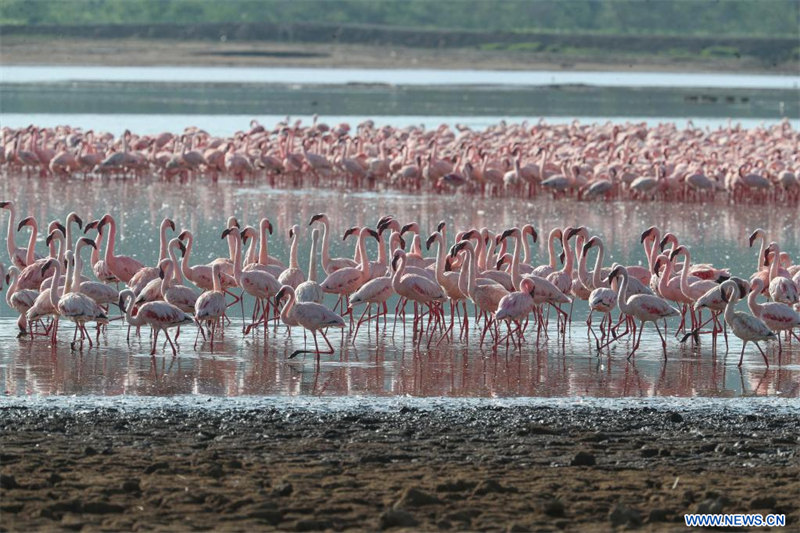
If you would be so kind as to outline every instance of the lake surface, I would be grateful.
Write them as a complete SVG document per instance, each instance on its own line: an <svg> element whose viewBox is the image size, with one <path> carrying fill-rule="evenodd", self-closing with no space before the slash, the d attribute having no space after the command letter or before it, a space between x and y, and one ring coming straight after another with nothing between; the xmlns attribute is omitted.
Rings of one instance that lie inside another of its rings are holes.
<svg viewBox="0 0 800 533"><path fill-rule="evenodd" d="M768 370L753 346L748 348L741 372L736 366L741 343L732 336L727 356L723 344L714 354L707 338L698 349L680 345L671 333L667 362L663 359L657 334L648 327L634 362L627 362L625 341L597 357L585 331L586 304L575 304L573 324L564 344L558 342L554 323L550 323L550 339L536 341L535 331L529 331L521 350L481 347L474 328L469 340L416 345L409 326L392 332L392 317L385 332L363 327L356 338L334 331L330 336L337 353L324 357L318 370L312 358L288 362L286 356L303 345L303 331L288 333L283 326L264 335L242 336L240 310L234 307L224 340L212 353L207 344L194 351L195 328L188 327L181 336L179 357L148 355L148 332L127 344L125 327L114 321L96 349L70 352L71 327L62 327L59 344L52 348L45 339L17 339L13 312L2 304L0 323L0 373L7 395L270 395L465 397L591 396L608 397L677 396L800 396L800 345L789 344L779 362L775 351ZM243 224L255 224L264 215L275 225L269 251L284 261L288 259L288 229L294 222L301 226L300 266L306 268L309 246L308 219L317 212L328 212L336 236L331 242L333 256L352 255L353 240L343 243L339 236L349 225L375 224L379 217L390 212L402 221L419 220L425 233L443 218L452 227L488 226L498 230L530 221L544 236L551 227L581 222L606 240L611 257L606 260L636 265L645 262L638 234L652 223L674 232L691 247L694 261L728 266L734 274L748 276L755 268L755 251L747 247L747 235L758 225L796 258L800 241L796 224L796 209L755 206L673 206L657 203L614 202L595 205L570 201L497 199L389 194L271 190L261 186L237 187L230 183L191 183L192 195L177 186L158 182L3 179L0 197L17 199L19 214L33 214L41 221L64 217L73 209L88 221L110 211L122 225L118 253L133 255L147 264L154 264L158 253L157 228L163 216L172 217L179 228L192 229L197 239L191 263L206 262L228 251L220 236L227 216L234 213ZM532 263L547 262L546 245L540 242ZM375 255L375 242L368 243L369 254Z"/></svg>

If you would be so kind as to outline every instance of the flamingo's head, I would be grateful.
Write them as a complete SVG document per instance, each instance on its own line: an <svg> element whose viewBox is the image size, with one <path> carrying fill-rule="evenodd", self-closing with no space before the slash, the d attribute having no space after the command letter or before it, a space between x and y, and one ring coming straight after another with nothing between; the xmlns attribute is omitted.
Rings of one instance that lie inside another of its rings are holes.
<svg viewBox="0 0 800 533"><path fill-rule="evenodd" d="M531 297L534 297L535 291L535 284L532 279L528 278L524 278L520 283L520 292L528 292Z"/></svg>
<svg viewBox="0 0 800 533"><path fill-rule="evenodd" d="M454 258L460 251L472 245L469 240L462 240L450 248L449 255Z"/></svg>
<svg viewBox="0 0 800 533"><path fill-rule="evenodd" d="M765 234L764 230L759 228L753 231L749 238L749 246L752 247L754 243L755 240L759 238L764 238Z"/></svg>
<svg viewBox="0 0 800 533"><path fill-rule="evenodd" d="M443 220L439 222L437 226L437 232L441 232L446 226L445 220L444 222Z"/></svg>
<svg viewBox="0 0 800 533"><path fill-rule="evenodd" d="M239 228L234 226L235 227L230 227L224 230L221 237L223 239L229 236L230 235L241 238L241 234L239 230Z"/></svg>
<svg viewBox="0 0 800 533"><path fill-rule="evenodd" d="M289 230L289 238L292 239L298 234L299 230L299 226L295 224Z"/></svg>
<svg viewBox="0 0 800 533"><path fill-rule="evenodd" d="M93 220L85 225L84 228L84 234L89 232L88 231L91 229L96 229L94 228L100 229L98 228L100 221L98 220Z"/></svg>
<svg viewBox="0 0 800 533"><path fill-rule="evenodd" d="M406 256L406 255L405 251L401 249L397 249L394 253L391 265L393 271L397 271L397 264L400 260L402 257L404 261Z"/></svg>
<svg viewBox="0 0 800 533"><path fill-rule="evenodd" d="M430 235L426 241L426 249L429 250L434 241L436 241L437 237L441 237L441 233L435 232Z"/></svg>
<svg viewBox="0 0 800 533"><path fill-rule="evenodd" d="M681 254L686 254L688 253L688 249L686 247L682 245L677 247L670 253L669 258L671 260L675 258L677 256Z"/></svg>
<svg viewBox="0 0 800 533"><path fill-rule="evenodd" d="M81 230L83 227L83 222L82 220L77 213L73 212L71 212L67 217L67 223L75 222Z"/></svg>
<svg viewBox="0 0 800 533"><path fill-rule="evenodd" d="M595 237L590 238L584 245L582 249L582 253L585 255L591 248L599 243L599 238L595 236Z"/></svg>
<svg viewBox="0 0 800 533"><path fill-rule="evenodd" d="M57 260L58 259L52 258L48 260L42 265L42 266L40 270L41 276L45 276L46 272L51 268L53 268L58 264Z"/></svg>
<svg viewBox="0 0 800 533"><path fill-rule="evenodd" d="M346 230L344 234L343 235L343 241L347 239L350 235L358 233L361 229L362 228L358 226L354 226Z"/></svg>
<svg viewBox="0 0 800 533"><path fill-rule="evenodd" d="M255 238L257 234L256 229L251 226L246 226L241 232L242 241L245 245L250 238Z"/></svg>
<svg viewBox="0 0 800 533"><path fill-rule="evenodd" d="M656 226L652 226L646 230L641 234L641 238L640 242L643 243L648 239L653 238L651 239L656 239L659 232L658 228Z"/></svg>
<svg viewBox="0 0 800 533"><path fill-rule="evenodd" d="M26 217L19 222L17 227L17 231L20 231L24 226L29 225L33 226L35 224L35 220L34 217Z"/></svg>
<svg viewBox="0 0 800 533"><path fill-rule="evenodd" d="M675 246L679 245L678 244L678 239L674 234L667 232L661 240L659 246L660 250L663 251L667 244L671 243Z"/></svg>
<svg viewBox="0 0 800 533"><path fill-rule="evenodd" d="M519 231L518 228L510 228L505 230L502 234L500 234L498 242L502 241L511 236L517 236Z"/></svg>
<svg viewBox="0 0 800 533"><path fill-rule="evenodd" d="M400 230L401 235L404 234L409 231L416 233L419 233L419 226L416 222L412 222L412 223L407 224L401 228L401 232Z"/></svg>
<svg viewBox="0 0 800 533"><path fill-rule="evenodd" d="M176 227L174 221L168 218L165 218L162 222L162 227L166 226L170 227L172 231L176 231Z"/></svg>
<svg viewBox="0 0 800 533"><path fill-rule="evenodd" d="M527 224L523 226L522 231L522 235L529 234L531 235L534 243L538 242L538 235L536 231L534 226L531 224Z"/></svg>
<svg viewBox="0 0 800 533"><path fill-rule="evenodd" d="M78 245L82 244L86 246L89 246L97 250L97 246L94 240L85 237L80 239L79 238Z"/></svg>
<svg viewBox="0 0 800 533"><path fill-rule="evenodd" d="M63 240L64 238L64 233L61 229L57 228L56 228L48 234L47 239L46 237L45 243L48 247L49 246L52 240L55 239L59 239Z"/></svg>
<svg viewBox="0 0 800 533"><path fill-rule="evenodd" d="M323 222L327 222L327 218L325 214L322 213L312 216L309 225L319 220L322 220Z"/></svg>
<svg viewBox="0 0 800 533"><path fill-rule="evenodd" d="M610 283L613 280L622 275L623 275L623 272L626 272L625 267L620 265L616 265L609 274L606 280L606 281Z"/></svg>
<svg viewBox="0 0 800 533"><path fill-rule="evenodd" d="M181 251L182 255L185 255L186 248L184 244L178 238L174 238L169 242L169 246L172 247L178 247Z"/></svg>
<svg viewBox="0 0 800 533"><path fill-rule="evenodd" d="M106 224L112 224L115 222L113 218L110 214L105 214L100 220L98 226L98 231L102 229L102 227Z"/></svg>
<svg viewBox="0 0 800 533"><path fill-rule="evenodd" d="M181 241L185 240L192 237L191 232L188 230L184 230L179 234L178 239Z"/></svg>
<svg viewBox="0 0 800 533"><path fill-rule="evenodd" d="M4 202L0 202L0 208L8 209L12 209L13 207L13 202L9 201L2 201Z"/></svg>

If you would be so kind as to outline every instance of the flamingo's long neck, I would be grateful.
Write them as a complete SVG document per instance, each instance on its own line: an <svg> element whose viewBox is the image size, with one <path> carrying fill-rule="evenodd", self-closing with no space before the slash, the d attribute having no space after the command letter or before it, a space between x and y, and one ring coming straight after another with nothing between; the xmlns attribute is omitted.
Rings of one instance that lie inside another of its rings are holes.
<svg viewBox="0 0 800 533"><path fill-rule="evenodd" d="M760 318L763 311L763 305L756 301L758 296L763 290L763 282L758 278L756 278L753 283L753 285L747 299L748 306L752 313L755 317Z"/></svg>
<svg viewBox="0 0 800 533"><path fill-rule="evenodd" d="M73 240L72 242L73 237L72 224L69 216L66 220L65 226L66 250L73 250Z"/></svg>
<svg viewBox="0 0 800 533"><path fill-rule="evenodd" d="M482 230L478 235L478 243L474 251L474 257L477 257L476 262L477 268L480 268L481 270L485 270L485 264L481 264L485 259L485 241L484 236Z"/></svg>
<svg viewBox="0 0 800 533"><path fill-rule="evenodd" d="M578 279L583 286L589 289L594 289L594 277L590 280L586 265L588 257L588 249L585 253L582 248L579 254L578 269L577 273L578 275ZM595 272L598 269L597 264L595 265Z"/></svg>
<svg viewBox="0 0 800 533"><path fill-rule="evenodd" d="M72 291L73 285L73 278L77 270L75 267L74 259L74 255L70 253L68 256L67 266L65 276L65 284L62 296L66 295Z"/></svg>
<svg viewBox="0 0 800 533"><path fill-rule="evenodd" d="M290 320L290 314L295 304L295 299L296 301L295 295L293 290L291 291L287 291L288 296L288 300L286 304L281 311L280 316L282 321L286 322Z"/></svg>
<svg viewBox="0 0 800 533"><path fill-rule="evenodd" d="M551 269L555 270L556 266L555 247L555 241L557 237L557 233L554 229L549 236L548 243L549 265Z"/></svg>
<svg viewBox="0 0 800 533"><path fill-rule="evenodd" d="M81 282L81 276L83 269L83 260L81 256L81 251L85 246L81 241L76 248L75 253L75 266L73 274L73 281L72 281L75 292L80 292Z"/></svg>
<svg viewBox="0 0 800 533"><path fill-rule="evenodd" d="M289 268L295 269L299 268L298 255L298 232L295 230L293 233L292 241L290 251L290 263Z"/></svg>
<svg viewBox="0 0 800 533"><path fill-rule="evenodd" d="M258 263L262 265L268 265L268 245L267 241L268 239L267 235L268 227L266 223L262 223L260 226L259 239L259 254Z"/></svg>
<svg viewBox="0 0 800 533"><path fill-rule="evenodd" d="M63 262L64 260L66 248L65 245L65 240L63 236L59 232L58 241L58 251L57 258L59 262Z"/></svg>
<svg viewBox="0 0 800 533"><path fill-rule="evenodd" d="M405 266L405 255L401 254L397 259L398 264L394 273L392 277L391 283L392 287L396 293L400 293L399 287L401 278L404 274Z"/></svg>
<svg viewBox="0 0 800 533"><path fill-rule="evenodd" d="M181 285L183 284L181 270L178 266L178 262L176 257L175 248L173 245L168 248L168 253L173 264L173 277L176 284Z"/></svg>
<svg viewBox="0 0 800 533"><path fill-rule="evenodd" d="M219 263L215 263L212 268L212 272L213 292L222 292L220 277L220 267Z"/></svg>
<svg viewBox="0 0 800 533"><path fill-rule="evenodd" d="M328 230L328 224L326 220L322 219L321 222L323 226L323 233L322 240L323 238L322 251L322 261L323 269L326 273L329 272L331 259L329 253L329 244L330 236Z"/></svg>
<svg viewBox="0 0 800 533"><path fill-rule="evenodd" d="M520 261L520 240L524 241L524 235L515 235L514 250L512 255L511 272L512 284L515 290L520 290L521 282L521 276L519 267Z"/></svg>
<svg viewBox="0 0 800 533"><path fill-rule="evenodd" d="M597 245L598 249L598 255L596 259L595 266L592 278L592 284L594 288L607 287L609 284L602 282L602 266L604 259L604 245L601 240Z"/></svg>
<svg viewBox="0 0 800 533"><path fill-rule="evenodd" d="M628 274L626 270L621 270L619 275L622 277L622 281L618 287L618 305L621 311L626 314L630 314L630 308L627 301L628 279Z"/></svg>
<svg viewBox="0 0 800 533"><path fill-rule="evenodd" d="M573 251L569 244L569 240L566 238L566 234L562 240L562 244L565 255L565 261L562 269L571 279L573 270Z"/></svg>
<svg viewBox="0 0 800 533"><path fill-rule="evenodd" d="M684 261L683 266L680 277L680 286L681 292L688 296L688 294L690 289L688 281L690 258L690 254L687 249L684 253Z"/></svg>
<svg viewBox="0 0 800 533"><path fill-rule="evenodd" d="M102 239L102 235L99 231L95 239L95 246L92 250L91 257L91 265L93 266L99 261L100 253L99 249L101 245Z"/></svg>
<svg viewBox="0 0 800 533"><path fill-rule="evenodd" d="M437 244L436 263L435 274L437 282L441 285L443 285L444 279L445 255L442 243L443 239L441 234L436 236L435 240Z"/></svg>
<svg viewBox="0 0 800 533"><path fill-rule="evenodd" d="M672 263L668 259L665 263L664 269L662 273L659 278L658 287L658 291L663 298L669 282L672 275Z"/></svg>
<svg viewBox="0 0 800 533"><path fill-rule="evenodd" d="M383 236L383 232L379 233L378 245L379 249L378 250L378 262L380 265L384 265L384 269L387 262L387 257L386 246L385 241Z"/></svg>
<svg viewBox="0 0 800 533"><path fill-rule="evenodd" d="M50 300L50 304L55 308L57 305L59 300L58 287L58 281L61 275L61 262L57 260L54 270L55 270L54 275L51 282L49 298Z"/></svg>
<svg viewBox="0 0 800 533"><path fill-rule="evenodd" d="M771 263L769 269L769 278L770 282L776 277L778 276L778 271L780 260L780 250L777 244L773 244L772 246L774 250Z"/></svg>
<svg viewBox="0 0 800 533"><path fill-rule="evenodd" d="M166 264L166 268L164 271L160 286L160 291L163 298L169 289L173 281L173 271L174 269L172 261Z"/></svg>
<svg viewBox="0 0 800 533"><path fill-rule="evenodd" d="M242 259L241 244L241 240L238 236L234 236L234 256L233 260L234 264L234 278L238 286L240 282L242 271ZM217 277L215 274L215 280ZM215 285L215 290L217 290Z"/></svg>
<svg viewBox="0 0 800 533"><path fill-rule="evenodd" d="M10 205L6 208L10 211L10 217L8 225L7 234L7 251L13 264L16 256L16 246L14 229L15 215L14 206ZM30 255L31 251L29 247L28 251L28 255ZM26 256L26 263L29 264L28 260Z"/></svg>
<svg viewBox="0 0 800 533"><path fill-rule="evenodd" d="M358 245L358 249L360 254L360 264L359 268L362 273L362 279L366 276L368 276L370 272L369 262L366 251L366 237L368 233L363 229L359 235Z"/></svg>
<svg viewBox="0 0 800 533"><path fill-rule="evenodd" d="M530 264L531 259L530 254L530 246L527 239L523 233L522 238L522 243L523 256L522 261L526 264Z"/></svg>
<svg viewBox="0 0 800 533"><path fill-rule="evenodd" d="M759 253L757 259L757 272L763 270L766 266L766 258L764 254L765 252L765 243L766 239L764 235L761 235L760 238L761 242L760 244Z"/></svg>
<svg viewBox="0 0 800 533"><path fill-rule="evenodd" d="M110 219L109 224L109 230L107 243L105 253L105 261L108 268L112 270L112 273L115 269L114 267L116 263L115 260L114 252L116 236L116 222L112 219Z"/></svg>
<svg viewBox="0 0 800 533"><path fill-rule="evenodd" d="M476 286L477 266L476 254L467 246L468 260L468 278L467 293L474 302L473 294L474 295Z"/></svg>
<svg viewBox="0 0 800 533"><path fill-rule="evenodd" d="M18 283L18 272L11 269L9 273L12 279L11 284L7 289L5 299L7 304L11 307L11 299L16 290Z"/></svg>
<svg viewBox="0 0 800 533"><path fill-rule="evenodd" d="M38 225L33 218L30 224L31 228L31 236L30 234L28 245L26 257L26 264L31 265L35 260L35 247L36 241L38 234Z"/></svg>
<svg viewBox="0 0 800 533"><path fill-rule="evenodd" d="M248 265L254 263L256 258L256 238L252 238L247 250L246 255L244 259L244 264Z"/></svg>
<svg viewBox="0 0 800 533"><path fill-rule="evenodd" d="M308 281L315 282L317 281L317 247L318 243L319 235L318 231L316 229L312 231L312 242L309 261ZM384 264L385 264L385 250L382 246L382 252Z"/></svg>
<svg viewBox="0 0 800 533"><path fill-rule="evenodd" d="M160 229L160 241L159 256L158 263L167 258L168 253L167 248L167 238L166 233L168 225L162 222Z"/></svg>
<svg viewBox="0 0 800 533"><path fill-rule="evenodd" d="M189 280L193 280L193 274L190 266L189 265L189 256L192 248L193 242L193 236L189 233L187 236L186 248L181 261L181 270L184 276Z"/></svg>
<svg viewBox="0 0 800 533"><path fill-rule="evenodd" d="M144 318L141 312L134 317L132 314L134 308L135 302L135 298L131 295L126 306L126 320L129 324L133 326L138 327L144 324Z"/></svg>

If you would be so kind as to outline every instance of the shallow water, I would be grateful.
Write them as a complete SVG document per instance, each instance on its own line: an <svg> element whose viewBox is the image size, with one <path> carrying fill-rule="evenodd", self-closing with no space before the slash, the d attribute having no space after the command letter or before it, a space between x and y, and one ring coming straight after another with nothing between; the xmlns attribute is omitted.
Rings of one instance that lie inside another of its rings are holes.
<svg viewBox="0 0 800 533"><path fill-rule="evenodd" d="M240 309L232 308L232 325L227 328L224 342L212 353L207 344L193 351L195 328L187 328L181 337L180 356L148 356L148 332L128 345L122 324L113 322L98 349L70 352L71 328L63 326L58 346L52 349L43 338L17 340L13 313L2 303L0 317L0 371L7 395L188 395L236 396L337 395L449 397L523 397L761 396L800 397L800 345L791 343L779 361L771 349L769 370L754 347L748 347L741 373L736 366L741 343L732 337L727 356L722 345L714 356L707 338L698 350L681 346L671 333L666 363L655 331L648 325L634 363L626 362L626 342L613 347L610 355L596 356L585 331L586 304L576 303L572 328L564 344L559 343L552 323L549 340L536 341L536 331L529 331L521 350L480 348L474 327L469 342L442 343L427 349L427 336L416 349L410 326L392 333L392 319L385 334L363 327L355 340L336 331L329 334L337 352L315 368L313 359L286 362L287 355L304 345L300 329L288 335L285 328L242 338ZM570 201L496 199L368 193L350 194L337 191L284 191L255 186L241 188L229 183L191 183L192 194L163 182L38 180L15 177L1 181L0 196L17 201L18 217L33 213L41 223L76 210L86 221L111 211L121 225L119 253L133 255L147 264L154 264L158 253L157 228L163 216L173 217L178 227L192 229L197 240L191 263L204 262L228 252L221 234L227 215L235 214L242 223L257 225L259 217L268 216L276 229L270 241L270 253L288 261L288 229L294 222L301 226L300 264L306 268L310 242L307 222L314 213L326 211L332 219L332 256L352 255L353 239L343 244L339 236L349 225L375 224L379 217L390 212L401 221L419 220L425 232L443 218L452 227L487 226L498 230L514 225L533 222L543 239L551 227L581 222L606 240L611 261L632 264L646 263L639 239L640 232L653 223L673 232L692 249L693 261L731 267L732 274L747 276L755 269L755 251L747 247L748 234L759 226L796 258L800 242L795 208L715 205L708 206L623 202L593 204ZM540 241L532 263L546 263L546 244ZM375 255L375 242L369 242L369 254Z"/></svg>

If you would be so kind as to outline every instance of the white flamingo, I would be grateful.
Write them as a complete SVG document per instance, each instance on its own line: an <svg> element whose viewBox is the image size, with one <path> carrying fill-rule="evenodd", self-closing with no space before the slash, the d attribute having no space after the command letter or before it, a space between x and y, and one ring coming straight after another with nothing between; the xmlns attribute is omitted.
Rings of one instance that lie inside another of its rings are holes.
<svg viewBox="0 0 800 533"><path fill-rule="evenodd" d="M305 350L296 350L288 357L291 359L302 353L312 353L316 355L317 364L319 364L319 355L324 354L332 354L334 350L323 329L331 327L338 328L344 328L345 324L343 318L319 303L307 302L297 302L294 289L290 286L286 285L281 287L276 297L279 302L286 294L289 299L281 311L281 319L288 325L298 324L305 329L312 332L315 345L315 351ZM324 352L319 349L317 337L317 332L320 333L328 346L329 350Z"/></svg>
<svg viewBox="0 0 800 533"><path fill-rule="evenodd" d="M163 331L173 351L173 356L177 356L177 350L168 332L169 329L194 322L193 317L175 306L163 301L149 302L139 306L137 314L132 316L135 296L129 288L120 292L119 307L125 310L125 316L128 323L137 328L147 324L153 329L153 342L150 355L155 355L159 331Z"/></svg>
<svg viewBox="0 0 800 533"><path fill-rule="evenodd" d="M732 330L734 334L743 341L742 349L738 366L741 367L744 355L744 351L748 342L754 342L761 354L767 367L769 363L765 353L757 342L771 339L776 336L761 319L746 313L734 311L735 304L740 299L738 287L734 281L729 280L722 283L722 290L723 298L727 303L724 313L725 320Z"/></svg>

